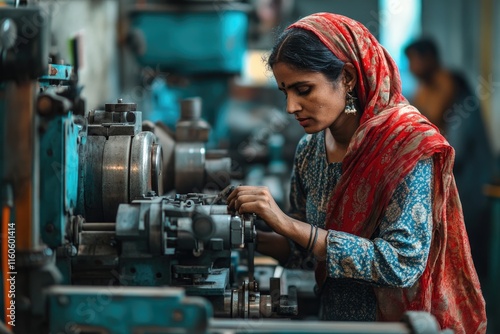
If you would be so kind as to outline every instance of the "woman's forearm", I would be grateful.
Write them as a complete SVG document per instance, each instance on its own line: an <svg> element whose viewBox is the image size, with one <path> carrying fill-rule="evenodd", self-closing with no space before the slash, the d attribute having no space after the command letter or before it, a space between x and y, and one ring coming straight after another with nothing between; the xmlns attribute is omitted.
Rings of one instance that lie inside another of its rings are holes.
<svg viewBox="0 0 500 334"><path fill-rule="evenodd" d="M281 228L275 231L287 238L291 239L306 249L308 244L312 245L311 251L318 260L326 260L326 248L327 244L326 239L328 232L323 229L311 226L310 224L302 222L289 217L286 219L289 220L286 224L280 224ZM316 228L318 228L316 237Z"/></svg>
<svg viewBox="0 0 500 334"><path fill-rule="evenodd" d="M281 263L286 263L290 255L290 246L287 238L281 235L274 232L270 232L258 231L257 246L257 251L262 254L272 257L277 260Z"/></svg>

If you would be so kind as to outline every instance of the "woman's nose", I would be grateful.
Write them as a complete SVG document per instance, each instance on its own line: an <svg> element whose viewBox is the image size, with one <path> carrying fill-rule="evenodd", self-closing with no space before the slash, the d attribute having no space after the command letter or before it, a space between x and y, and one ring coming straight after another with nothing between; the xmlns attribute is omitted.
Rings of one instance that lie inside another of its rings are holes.
<svg viewBox="0 0 500 334"><path fill-rule="evenodd" d="M287 100L286 109L287 113L292 114L293 114L298 111L301 110L301 107L297 100L297 99L292 96L288 95Z"/></svg>

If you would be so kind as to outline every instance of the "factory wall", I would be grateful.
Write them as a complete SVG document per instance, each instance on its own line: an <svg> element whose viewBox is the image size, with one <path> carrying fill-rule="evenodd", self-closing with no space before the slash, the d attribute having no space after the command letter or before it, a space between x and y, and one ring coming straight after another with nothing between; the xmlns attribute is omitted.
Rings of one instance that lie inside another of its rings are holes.
<svg viewBox="0 0 500 334"><path fill-rule="evenodd" d="M119 1L113 0L74 0L70 1L64 0L43 0L38 3L50 14L51 30L51 51L59 53L62 59L70 64L72 58L69 44L69 40L78 36L81 47L79 54L80 61L79 82L83 87L82 95L86 100L87 110L96 108L102 104L112 102L108 99L118 94L118 81L119 77L117 59L117 32L118 10Z"/></svg>

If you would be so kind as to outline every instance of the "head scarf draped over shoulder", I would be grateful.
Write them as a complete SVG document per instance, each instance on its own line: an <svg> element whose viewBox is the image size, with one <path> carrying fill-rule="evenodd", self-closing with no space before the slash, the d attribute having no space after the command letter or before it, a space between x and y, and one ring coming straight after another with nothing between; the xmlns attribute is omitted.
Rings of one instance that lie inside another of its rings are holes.
<svg viewBox="0 0 500 334"><path fill-rule="evenodd" d="M472 260L460 202L453 175L454 150L434 126L405 100L401 92L401 81L397 67L388 53L362 24L346 17L330 13L318 13L306 17L293 24L288 28L299 28L311 31L342 61L352 63L356 69L357 75L356 93L363 112L359 127L353 136L342 164L342 175L332 192L327 215L326 228L343 231L367 238L374 236L391 198L397 187L416 165L419 160L433 157L433 230L431 247L425 272L412 288L374 288L378 303L378 316L380 320L399 321L406 310L420 310L429 312L436 317L442 328L452 328L457 333L484 333L486 329L485 305L477 275ZM317 275L320 284L326 277L324 263L318 265Z"/></svg>

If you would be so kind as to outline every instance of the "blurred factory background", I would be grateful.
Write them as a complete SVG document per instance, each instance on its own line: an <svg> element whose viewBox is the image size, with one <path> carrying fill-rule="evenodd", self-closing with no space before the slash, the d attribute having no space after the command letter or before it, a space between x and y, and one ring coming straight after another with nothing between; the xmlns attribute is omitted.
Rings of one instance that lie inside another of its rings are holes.
<svg viewBox="0 0 500 334"><path fill-rule="evenodd" d="M226 210L224 198L232 185L247 184L268 186L283 209L287 209L288 183L295 146L305 132L285 111L285 102L263 60L278 33L289 24L310 13L328 11L343 14L364 23L386 48L399 65L405 97L412 100L418 85L404 51L407 45L423 35L435 40L443 66L460 72L470 88L452 119L454 125L472 124L471 110L479 110L483 125L467 129L472 135L485 137L492 155L483 170L473 169L466 181L480 188L488 214L465 221L474 240L473 253L486 297L490 333L500 332L500 302L500 173L500 71L500 1L494 0L221 0L122 0L44 0L36 1L0 1L0 187L2 211L2 309L6 333L292 333L420 333L415 323L432 323L432 316L391 324L337 324L315 322L314 276L310 271L283 269L277 262L254 253L255 229L262 228L256 216L238 216ZM465 143L459 146L466 162L476 148ZM15 295L15 326L9 326L10 306ZM7 261L12 238L15 233L15 261ZM15 294L9 297L10 286L7 279L15 275Z"/></svg>

